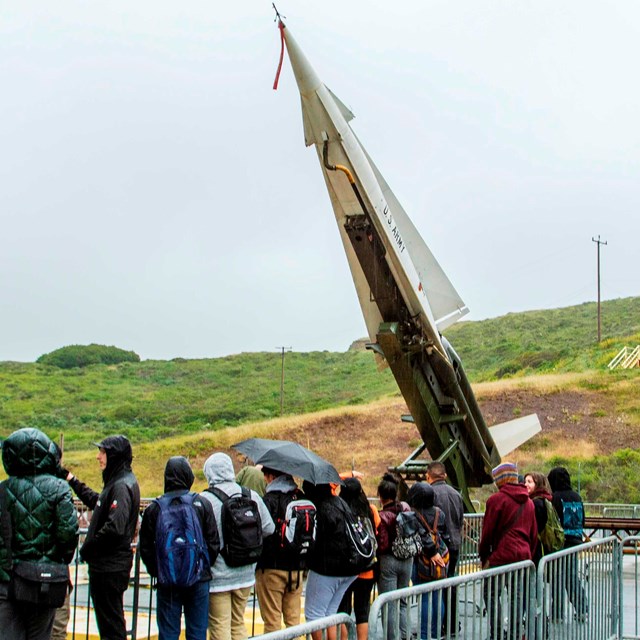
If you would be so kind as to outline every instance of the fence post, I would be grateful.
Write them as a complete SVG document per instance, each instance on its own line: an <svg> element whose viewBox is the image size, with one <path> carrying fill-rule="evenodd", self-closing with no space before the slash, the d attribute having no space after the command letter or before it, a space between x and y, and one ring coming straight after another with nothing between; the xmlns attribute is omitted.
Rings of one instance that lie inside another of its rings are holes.
<svg viewBox="0 0 640 640"><path fill-rule="evenodd" d="M139 600L140 578L140 559L139 544L137 544L135 548L134 563L134 585L132 609L132 622L131 639L136 640L137 636L137 628L138 610Z"/></svg>

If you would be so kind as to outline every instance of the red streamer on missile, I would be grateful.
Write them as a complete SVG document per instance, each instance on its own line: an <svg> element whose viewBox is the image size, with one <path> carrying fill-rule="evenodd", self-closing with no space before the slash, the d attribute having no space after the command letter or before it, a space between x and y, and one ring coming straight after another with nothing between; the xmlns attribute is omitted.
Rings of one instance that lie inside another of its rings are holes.
<svg viewBox="0 0 640 640"><path fill-rule="evenodd" d="M282 21L278 21L278 27L280 31L281 41L281 49L279 61L274 82L273 86L273 90L277 90L278 86L279 79L282 67L283 61L285 44L284 37L284 25Z"/></svg>

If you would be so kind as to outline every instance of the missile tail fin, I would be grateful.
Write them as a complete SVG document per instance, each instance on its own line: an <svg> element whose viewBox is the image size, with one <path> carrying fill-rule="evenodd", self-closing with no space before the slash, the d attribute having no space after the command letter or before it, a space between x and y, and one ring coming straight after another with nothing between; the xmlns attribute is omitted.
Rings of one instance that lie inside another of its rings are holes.
<svg viewBox="0 0 640 640"><path fill-rule="evenodd" d="M507 455L528 440L541 431L541 427L537 414L533 414L509 421L490 427L489 430L501 457Z"/></svg>

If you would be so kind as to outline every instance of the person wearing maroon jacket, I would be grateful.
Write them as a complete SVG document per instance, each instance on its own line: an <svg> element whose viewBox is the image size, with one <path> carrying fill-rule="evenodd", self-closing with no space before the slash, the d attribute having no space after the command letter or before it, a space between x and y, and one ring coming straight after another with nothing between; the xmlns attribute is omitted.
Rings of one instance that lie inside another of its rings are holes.
<svg viewBox="0 0 640 640"><path fill-rule="evenodd" d="M487 499L481 537L479 544L479 554L483 569L495 567L526 560L532 560L537 544L537 529L534 505L524 484L518 483L518 472L515 464L506 462L491 470L493 478L499 491ZM488 609L490 638L498 640L502 635L501 589L498 588L498 581L491 581L491 588L488 594L489 580L485 584L485 599ZM511 604L510 624L514 626L520 598L517 579L514 584L516 593L510 594L509 600Z"/></svg>

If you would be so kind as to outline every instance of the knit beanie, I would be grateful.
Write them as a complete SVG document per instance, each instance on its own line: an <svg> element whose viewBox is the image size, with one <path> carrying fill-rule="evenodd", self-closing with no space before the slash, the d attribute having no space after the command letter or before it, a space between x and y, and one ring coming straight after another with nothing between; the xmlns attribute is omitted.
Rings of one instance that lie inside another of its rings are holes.
<svg viewBox="0 0 640 640"><path fill-rule="evenodd" d="M518 484L518 475L517 464L506 462L499 465L492 470L493 479L498 488L509 483Z"/></svg>

